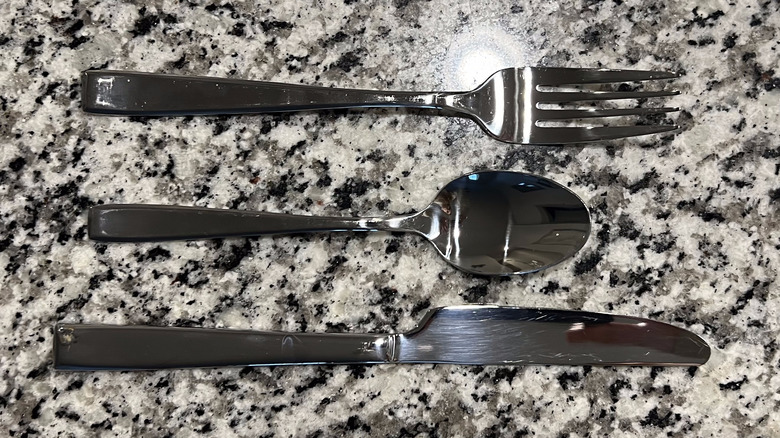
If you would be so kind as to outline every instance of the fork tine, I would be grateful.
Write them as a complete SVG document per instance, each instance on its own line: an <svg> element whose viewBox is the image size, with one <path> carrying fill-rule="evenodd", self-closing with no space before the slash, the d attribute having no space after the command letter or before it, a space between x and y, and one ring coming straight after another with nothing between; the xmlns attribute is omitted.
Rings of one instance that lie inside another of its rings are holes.
<svg viewBox="0 0 780 438"><path fill-rule="evenodd" d="M654 97L658 97L680 95L679 91L673 90L669 91L665 90L659 91L623 92L597 91L585 92L539 92L539 102L548 103L556 103L580 101L593 101L617 99L641 99Z"/></svg>
<svg viewBox="0 0 780 438"><path fill-rule="evenodd" d="M661 108L640 108L618 109L574 109L570 110L564 109L550 109L538 110L538 120L551 120L574 119L592 118L601 117L613 117L639 115L648 115L679 111L679 108L669 107L663 107Z"/></svg>
<svg viewBox="0 0 780 438"><path fill-rule="evenodd" d="M636 125L634 126L590 127L557 127L553 128L539 127L535 127L531 134L530 142L540 144L552 144L585 142L614 139L660 133L667 132L679 129L679 127L674 125Z"/></svg>
<svg viewBox="0 0 780 438"><path fill-rule="evenodd" d="M539 73L536 78L537 85L551 85L549 86L584 84L631 82L666 79L673 79L682 76L678 73L659 71L627 70L587 69L553 68L536 68Z"/></svg>

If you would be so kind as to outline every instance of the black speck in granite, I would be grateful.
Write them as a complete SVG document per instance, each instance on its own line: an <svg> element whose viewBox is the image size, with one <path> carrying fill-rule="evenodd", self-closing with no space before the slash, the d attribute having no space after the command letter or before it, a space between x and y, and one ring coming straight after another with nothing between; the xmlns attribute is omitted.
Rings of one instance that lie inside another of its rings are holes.
<svg viewBox="0 0 780 438"><path fill-rule="evenodd" d="M26 160L22 157L17 157L17 158L11 161L9 165L10 169L17 172L21 170L24 166L26 164Z"/></svg>
<svg viewBox="0 0 780 438"><path fill-rule="evenodd" d="M290 157L297 153L306 146L306 142L305 140L301 140L289 148L285 154L286 157Z"/></svg>
<svg viewBox="0 0 780 438"><path fill-rule="evenodd" d="M161 19L155 14L147 14L147 10L146 7L143 7L138 11L139 17L135 22L134 27L131 31L132 35L137 37L145 35L149 33L152 29L154 27L158 25Z"/></svg>
<svg viewBox="0 0 780 438"><path fill-rule="evenodd" d="M355 197L359 197L365 195L370 188L377 188L379 183L349 177L342 186L334 190L335 205L342 210L348 210L352 208Z"/></svg>
<svg viewBox="0 0 780 438"><path fill-rule="evenodd" d="M431 306L431 304L430 299L427 298L421 301L418 301L410 311L410 315L411 317L415 317L421 313L422 312L428 310Z"/></svg>
<svg viewBox="0 0 780 438"><path fill-rule="evenodd" d="M250 255L252 251L252 246L250 240L246 240L239 244L231 244L230 246L229 253L218 259L215 267L227 271L234 269L239 266L243 259Z"/></svg>
<svg viewBox="0 0 780 438"><path fill-rule="evenodd" d="M592 252L592 253L581 256L579 260L575 263L574 270L574 275L581 275L594 270L599 263L602 259L603 255L598 252Z"/></svg>
<svg viewBox="0 0 780 438"><path fill-rule="evenodd" d="M293 23L285 21L273 20L267 20L260 23L262 28L264 32L267 32L275 30L286 30L293 29L294 25Z"/></svg>
<svg viewBox="0 0 780 438"><path fill-rule="evenodd" d="M354 50L345 53L336 61L334 65L338 68L348 73L361 64L361 59L364 55L364 50Z"/></svg>
<svg viewBox="0 0 780 438"><path fill-rule="evenodd" d="M487 283L474 286L470 287L463 292L460 296L468 303L481 303L485 302L485 297L487 297L489 292Z"/></svg>
<svg viewBox="0 0 780 438"><path fill-rule="evenodd" d="M244 36L246 32L245 31L246 24L244 23L238 23L234 24L233 28L228 31L228 34L233 36L240 37Z"/></svg>
<svg viewBox="0 0 780 438"><path fill-rule="evenodd" d="M388 243L385 249L385 253L390 254L395 253L400 250L401 243L399 239L391 239Z"/></svg>
<svg viewBox="0 0 780 438"><path fill-rule="evenodd" d="M572 387L576 387L581 378L578 372L565 372L558 376L558 381L561 386L564 390L568 390Z"/></svg>
<svg viewBox="0 0 780 438"><path fill-rule="evenodd" d="M341 29L322 43L326 46L331 46L337 43L341 43L346 41L349 39L349 35L343 31Z"/></svg>
<svg viewBox="0 0 780 438"><path fill-rule="evenodd" d="M654 407L640 423L642 426L651 426L662 429L674 426L678 422L681 420L682 416L678 413L674 413L670 410L662 413L659 413L658 407Z"/></svg>
<svg viewBox="0 0 780 438"><path fill-rule="evenodd" d="M736 381L731 381L723 384L719 384L719 388L723 391L738 391L742 386L744 384L748 382L747 376L743 376L742 380Z"/></svg>
<svg viewBox="0 0 780 438"><path fill-rule="evenodd" d="M187 64L187 59L186 54L182 54L180 58L170 64L172 69L175 71L178 71L184 68ZM217 135L222 132L216 132L215 132L214 135ZM216 127L215 130L216 131Z"/></svg>
<svg viewBox="0 0 780 438"><path fill-rule="evenodd" d="M37 35L37 37L28 39L24 45L24 49L23 53L27 56L31 56L39 54L39 47L43 46L44 42L44 37L41 35Z"/></svg>
<svg viewBox="0 0 780 438"><path fill-rule="evenodd" d="M599 47L602 43L602 38L605 34L609 34L603 26L588 26L584 31L581 40L585 45L590 46L594 46Z"/></svg>
<svg viewBox="0 0 780 438"><path fill-rule="evenodd" d="M770 200L773 202L775 202L779 200L780 198L780 188L775 188L777 189L770 190L769 195Z"/></svg>

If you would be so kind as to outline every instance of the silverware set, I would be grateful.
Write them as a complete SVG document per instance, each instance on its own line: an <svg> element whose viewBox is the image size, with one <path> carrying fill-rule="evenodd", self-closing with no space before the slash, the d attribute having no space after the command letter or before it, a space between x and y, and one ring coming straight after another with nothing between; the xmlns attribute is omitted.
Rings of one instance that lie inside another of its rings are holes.
<svg viewBox="0 0 780 438"><path fill-rule="evenodd" d="M197 328L60 324L55 328L54 367L64 370L139 370L169 368L311 364L441 363L445 364L670 365L701 365L709 359L710 349L700 337L686 330L646 319L588 312L486 305L444 307L430 310L414 330L400 334L290 333ZM587 90L590 85L674 79L679 76L668 72L525 67L499 70L473 91L450 92L367 91L254 81L116 71L88 71L83 74L82 107L86 112L109 115L165 116L260 113L378 107L424 108L470 117L498 141L523 144L557 144L589 142L665 132L677 129L674 125L570 126L565 123L582 119L619 118L664 114L678 109L663 107L595 108L574 103L632 99L639 100L674 95L675 91L641 91ZM88 230L90 239L107 242L137 242L244 237L283 234L344 231L361 232L386 231L414 233L428 240L447 263L465 272L486 277L526 274L546 269L574 256L585 244L591 229L588 208L571 190L544 177L515 172L485 171L465 175L448 183L427 207L415 213L384 217L324 217L178 206L134 204L100 205L89 209Z"/></svg>

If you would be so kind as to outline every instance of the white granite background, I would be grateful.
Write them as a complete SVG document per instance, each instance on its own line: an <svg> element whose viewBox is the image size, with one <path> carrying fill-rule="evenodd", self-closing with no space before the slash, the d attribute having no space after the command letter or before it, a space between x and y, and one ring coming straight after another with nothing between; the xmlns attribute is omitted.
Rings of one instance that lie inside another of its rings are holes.
<svg viewBox="0 0 780 438"><path fill-rule="evenodd" d="M5 0L0 6L0 215L0 279L0 431L11 436L337 436L347 434L387 436L780 436L778 267L780 263L780 139L778 124L780 3L776 2L593 0L553 2L471 1L383 1L150 2ZM700 333L717 351L704 368L476 367L455 366L289 367L130 373L66 373L51 370L51 329L57 320L313 331L392 331L409 329L428 307L479 302L589 310L650 317ZM469 88L500 67L527 65L665 69L685 73L674 85L684 93L668 102L684 109L671 119L684 126L680 134L565 147L512 146L493 141L470 121L391 110L145 120L88 116L79 110L79 72L89 68L133 69L353 87L426 90ZM593 238L576 258L539 274L503 280L478 279L451 269L424 240L402 235L325 235L160 244L97 244L85 239L85 210L92 204L111 202L148 202L336 215L401 213L420 208L451 178L479 169L508 169L542 174L569 186L589 203L595 220Z"/></svg>

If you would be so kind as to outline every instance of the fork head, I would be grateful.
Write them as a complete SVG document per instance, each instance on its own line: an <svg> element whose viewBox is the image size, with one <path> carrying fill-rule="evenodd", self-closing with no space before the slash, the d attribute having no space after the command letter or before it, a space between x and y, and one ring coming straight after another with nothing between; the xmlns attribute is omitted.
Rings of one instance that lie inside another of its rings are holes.
<svg viewBox="0 0 780 438"><path fill-rule="evenodd" d="M466 112L480 124L489 134L501 141L524 144L558 144L588 142L666 132L678 129L675 125L583 126L542 126L547 122L561 122L594 118L640 116L667 113L679 109L666 107L645 108L551 108L547 105L593 102L617 99L640 99L676 95L677 91L564 91L563 86L579 86L595 84L633 82L677 78L679 74L654 71L525 67L504 69L497 72L475 90L451 96L449 104L456 109Z"/></svg>

